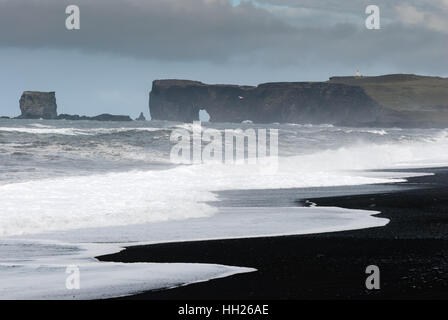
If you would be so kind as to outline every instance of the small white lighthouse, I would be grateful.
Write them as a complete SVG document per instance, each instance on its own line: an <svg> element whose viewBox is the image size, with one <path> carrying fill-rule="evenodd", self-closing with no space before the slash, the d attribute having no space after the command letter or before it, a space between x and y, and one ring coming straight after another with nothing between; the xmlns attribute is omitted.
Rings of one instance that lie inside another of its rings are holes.
<svg viewBox="0 0 448 320"><path fill-rule="evenodd" d="M361 78L362 76L359 69L358 71L357 69L355 76L357 78Z"/></svg>

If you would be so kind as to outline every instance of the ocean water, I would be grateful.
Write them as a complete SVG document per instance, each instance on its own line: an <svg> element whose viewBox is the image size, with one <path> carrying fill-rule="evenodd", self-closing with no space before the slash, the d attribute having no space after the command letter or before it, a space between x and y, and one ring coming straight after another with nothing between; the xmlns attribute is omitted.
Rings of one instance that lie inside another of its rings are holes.
<svg viewBox="0 0 448 320"><path fill-rule="evenodd" d="M334 208L305 208L296 206L294 199L315 190L337 186L352 186L360 190L365 186L401 181L414 174L412 168L448 165L448 130L438 129L362 128L348 128L320 125L202 124L203 129L279 129L279 155L277 172L265 172L250 166L232 166L216 163L185 165L175 165L169 160L173 144L169 138L174 129L192 130L192 124L156 121L127 123L76 121L0 120L0 298L21 298L91 299L125 295L151 289L168 288L254 270L247 266L227 266L192 264L129 264L100 263L94 257L106 253L117 252L127 245L179 241L301 234L364 228L385 225L389 221L374 217L375 212ZM66 290L65 283L67 266L78 266L81 274L81 290ZM396 171L377 172L382 169L401 169ZM403 174L402 168L410 168Z"/></svg>

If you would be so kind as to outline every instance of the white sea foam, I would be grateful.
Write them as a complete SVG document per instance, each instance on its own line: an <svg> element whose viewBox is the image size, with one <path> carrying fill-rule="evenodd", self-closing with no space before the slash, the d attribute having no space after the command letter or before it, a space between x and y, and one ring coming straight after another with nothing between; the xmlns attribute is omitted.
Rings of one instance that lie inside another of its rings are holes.
<svg viewBox="0 0 448 320"><path fill-rule="evenodd" d="M346 133L366 133L375 134L383 136L383 135L387 135L388 133L386 130L382 129L375 130L373 129L340 129L342 130Z"/></svg>
<svg viewBox="0 0 448 320"><path fill-rule="evenodd" d="M291 123L287 123L287 125L292 126L298 127L311 128L332 128L335 126L331 124L301 124Z"/></svg>
<svg viewBox="0 0 448 320"><path fill-rule="evenodd" d="M77 230L28 236L27 240L14 238L0 241L0 299L80 299L107 298L133 294L154 289L169 288L205 280L214 279L240 273L256 271L251 268L236 267L208 264L171 264L137 263L128 264L99 262L91 257L120 251L123 246L185 241L245 238L314 233L347 230L378 226L384 226L389 220L372 217L373 212L335 208L220 208L218 213L211 218L200 218L183 221L172 221L116 227ZM65 286L67 266L76 266L80 273L80 290L67 290ZM133 241L128 243L122 241Z"/></svg>
<svg viewBox="0 0 448 320"><path fill-rule="evenodd" d="M191 283L200 282L246 272L251 272L255 269L209 264L197 264L175 263L170 264L152 263L134 263L130 264L116 263L100 263L92 257L98 254L114 253L121 249L115 244L83 244L63 243L55 241L2 240L0 243L2 256L0 260L0 299L14 300L18 299L33 300L56 299L61 300L94 299L103 299L128 295L150 290L175 287ZM69 273L74 268L79 271L79 289L68 290L66 284ZM20 252L25 250L26 254L19 254L21 260L17 259L17 253L12 258L5 255L5 250Z"/></svg>
<svg viewBox="0 0 448 320"><path fill-rule="evenodd" d="M81 229L51 232L33 235L27 235L26 238L40 241L50 239L55 241L75 243L79 242L88 243L113 243L120 246L205 240L269 237L284 235L307 234L358 229L383 226L389 223L388 219L374 217L379 212L329 207L219 207L213 216L183 220L174 220L131 225ZM17 236L10 238L19 239L24 237Z"/></svg>
<svg viewBox="0 0 448 320"><path fill-rule="evenodd" d="M32 123L34 124L30 124L30 126L40 128L53 128L52 126L44 125L40 123Z"/></svg>
<svg viewBox="0 0 448 320"><path fill-rule="evenodd" d="M107 134L124 132L135 131L143 131L152 132L162 130L161 128L140 127L124 128L90 128L86 129L80 128L58 128L49 126L34 124L33 127L0 127L0 132L13 132L33 134L39 135L40 134L68 135L70 136L83 135L88 135Z"/></svg>
<svg viewBox="0 0 448 320"><path fill-rule="evenodd" d="M210 216L217 212L216 208L204 202L218 200L212 191L226 190L230 189L287 188L311 186L328 186L388 182L392 180L338 174L325 172L315 172L309 173L291 170L273 175L260 176L257 170L251 172L244 167L233 167L215 165L205 166L198 166L179 167L160 171L136 171L120 173L51 179L0 185L0 201L2 208L0 215L0 234L4 236L8 235L38 233L53 230L62 230L78 228L122 225L171 220L194 218Z"/></svg>
<svg viewBox="0 0 448 320"><path fill-rule="evenodd" d="M269 189L353 185L390 182L394 180L383 177L366 176L356 170L436 165L448 165L447 143L446 139L429 143L379 144L374 144L329 150L307 155L280 158L279 171L274 174L261 174L258 167L217 165L215 164L182 166L160 171L136 171L50 179L0 185L0 234L5 236L20 234L38 233L53 230L123 225L211 216L217 212L216 208L205 202L218 200L213 191L240 189Z"/></svg>
<svg viewBox="0 0 448 320"><path fill-rule="evenodd" d="M0 127L0 132L16 132L20 133L39 134L48 134L71 135L83 135L88 134L81 130L72 128L57 128L45 127L47 128L42 127L38 128L20 127Z"/></svg>

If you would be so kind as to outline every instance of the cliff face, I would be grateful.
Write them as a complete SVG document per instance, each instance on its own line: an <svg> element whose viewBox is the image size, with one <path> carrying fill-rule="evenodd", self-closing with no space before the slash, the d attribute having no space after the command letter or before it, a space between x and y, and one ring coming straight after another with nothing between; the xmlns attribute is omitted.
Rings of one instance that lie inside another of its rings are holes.
<svg viewBox="0 0 448 320"><path fill-rule="evenodd" d="M57 116L57 106L56 101L55 92L43 92L25 91L22 95L19 102L20 104L21 114L20 118L25 119L37 119L41 118L46 119L55 119Z"/></svg>
<svg viewBox="0 0 448 320"><path fill-rule="evenodd" d="M381 111L379 104L369 97L361 87L337 83L309 82L285 83L270 83L262 84L256 87L228 85L209 85L199 82L184 80L158 80L153 82L153 86L150 95L150 110L152 119L190 122L199 118L199 110L204 109L209 113L211 122L240 122L246 120L251 120L257 123L270 123L274 122L285 123L322 123L341 124L350 123L356 125L361 125L376 121L378 115Z"/></svg>

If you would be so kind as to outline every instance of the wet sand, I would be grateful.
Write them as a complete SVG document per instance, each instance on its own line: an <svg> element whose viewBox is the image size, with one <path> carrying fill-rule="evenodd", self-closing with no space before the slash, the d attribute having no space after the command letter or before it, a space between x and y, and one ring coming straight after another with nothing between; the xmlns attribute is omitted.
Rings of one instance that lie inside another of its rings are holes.
<svg viewBox="0 0 448 320"><path fill-rule="evenodd" d="M392 220L387 226L360 230L298 236L175 243L131 247L117 254L100 257L101 261L134 262L172 262L211 263L255 268L259 271L167 290L148 292L132 296L124 299L180 300L261 299L279 300L288 299L448 299L448 168L420 170L436 173L432 176L411 178L405 183L398 183L396 190L372 194L352 195L312 199L308 198L298 199L298 204L303 204L308 200L320 206L330 206L381 211L380 216ZM377 265L381 272L381 289L372 291L365 288L365 270L368 265Z"/></svg>

